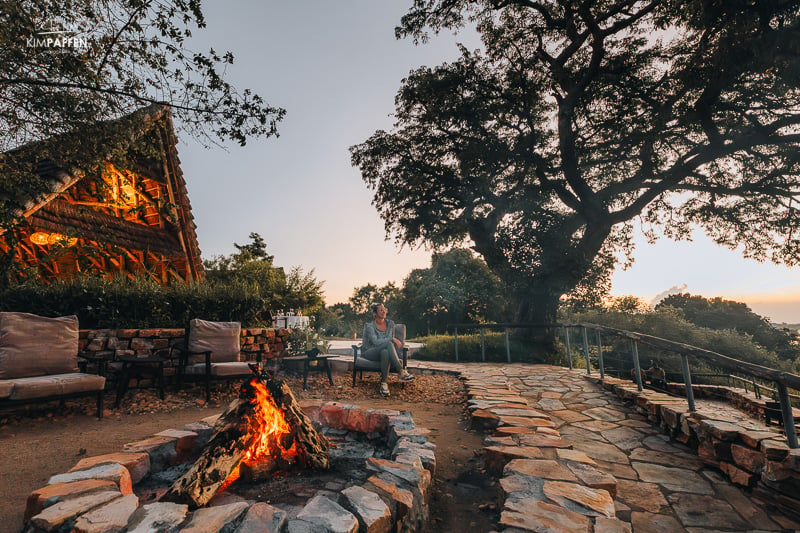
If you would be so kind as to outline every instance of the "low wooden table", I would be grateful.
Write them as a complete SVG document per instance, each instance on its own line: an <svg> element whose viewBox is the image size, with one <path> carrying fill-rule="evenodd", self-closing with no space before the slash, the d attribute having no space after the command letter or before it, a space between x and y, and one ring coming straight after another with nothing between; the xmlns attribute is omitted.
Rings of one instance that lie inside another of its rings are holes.
<svg viewBox="0 0 800 533"><path fill-rule="evenodd" d="M135 377L139 378L143 375L149 375L153 376L157 383L160 399L164 400L164 365L170 359L156 355L142 357L134 356L122 356L117 359L122 363L115 404L115 407L119 407L121 401L128 389L130 380Z"/></svg>
<svg viewBox="0 0 800 533"><path fill-rule="evenodd" d="M307 379L309 372L315 371L319 372L326 371L330 385L334 385L330 367L328 360L337 356L333 354L320 354L313 357L304 355L297 356L283 357L283 361L303 361L303 389L307 391ZM317 361L316 365L310 364L315 361Z"/></svg>

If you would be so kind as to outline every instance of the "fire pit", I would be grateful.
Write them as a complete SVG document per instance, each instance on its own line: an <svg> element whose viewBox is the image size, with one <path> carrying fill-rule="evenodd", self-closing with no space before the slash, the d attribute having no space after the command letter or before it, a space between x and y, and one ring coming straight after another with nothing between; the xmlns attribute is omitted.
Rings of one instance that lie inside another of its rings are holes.
<svg viewBox="0 0 800 533"><path fill-rule="evenodd" d="M358 531L359 527L372 531L420 531L427 516L428 491L435 462L434 445L427 440L428 429L416 427L409 412L366 409L334 402L297 404L287 387L289 397L271 398L285 418L293 421L279 432L259 432L256 437L242 431L231 413L247 411L237 399L221 416L185 426L184 430L167 430L145 440L127 444L124 452L83 459L70 472L51 477L48 485L30 494L25 513L26 531L122 531L125 527L130 532L199 527L203 530L248 531ZM260 452L254 453L251 444L257 441ZM249 415L243 417L248 427L253 425Z"/></svg>

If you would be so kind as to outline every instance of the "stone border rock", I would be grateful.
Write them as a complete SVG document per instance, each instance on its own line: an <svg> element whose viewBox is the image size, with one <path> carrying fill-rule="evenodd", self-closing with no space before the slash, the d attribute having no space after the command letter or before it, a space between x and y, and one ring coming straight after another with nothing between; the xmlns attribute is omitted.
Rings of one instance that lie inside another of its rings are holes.
<svg viewBox="0 0 800 533"><path fill-rule="evenodd" d="M122 452L82 459L67 473L52 476L47 485L31 493L26 502L24 531L32 533L72 531L77 533L173 531L192 532L222 531L234 533L357 532L421 531L428 516L428 504L432 474L435 469L435 445L428 440L429 430L415 426L411 413L392 410L361 409L357 406L331 402L323 404L313 401L304 403L303 408L311 418L331 428L367 433L383 433L392 449L391 460L369 458L364 468L373 473L363 485L351 485L338 492L322 491L309 500L296 516L269 504L222 498L214 505L190 512L186 505L158 502L141 505L133 491L134 485L151 474L172 465L193 460L211 436L215 416L187 425L181 430L169 429L140 441L126 444Z"/></svg>
<svg viewBox="0 0 800 533"><path fill-rule="evenodd" d="M604 380L593 376L584 376L589 380L634 404L636 409L647 416L650 421L658 425L672 438L694 449L698 456L711 466L718 468L732 483L751 488L754 494L791 515L800 516L800 449L789 449L783 433L766 427L761 431L747 429L728 421L714 419L697 412L690 412L685 399L646 389L640 392L635 384L627 380L606 376Z"/></svg>

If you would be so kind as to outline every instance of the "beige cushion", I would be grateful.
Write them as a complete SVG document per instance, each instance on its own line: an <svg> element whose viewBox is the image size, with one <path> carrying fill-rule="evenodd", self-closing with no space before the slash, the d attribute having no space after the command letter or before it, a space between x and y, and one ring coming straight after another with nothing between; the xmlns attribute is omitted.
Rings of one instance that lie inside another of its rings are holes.
<svg viewBox="0 0 800 533"><path fill-rule="evenodd" d="M105 385L105 378L97 375L78 373L70 373L66 374L23 378L7 381L14 386L8 400L25 400L67 394L103 390Z"/></svg>
<svg viewBox="0 0 800 533"><path fill-rule="evenodd" d="M62 384L62 394L69 394L83 392L104 390L105 384L105 377L92 374L74 373L57 376Z"/></svg>
<svg viewBox="0 0 800 533"><path fill-rule="evenodd" d="M247 363L241 362L226 362L224 363L214 363L211 367L211 376L244 376L253 375ZM186 374L193 375L205 375L205 364L194 364L186 367Z"/></svg>
<svg viewBox="0 0 800 533"><path fill-rule="evenodd" d="M5 380L0 382L0 400L5 399L9 397L14 386L13 380Z"/></svg>
<svg viewBox="0 0 800 533"><path fill-rule="evenodd" d="M241 324L237 322L214 322L197 319L192 319L190 325L188 347L189 351L212 351L211 360L214 363L238 361L240 349L240 342ZM190 363L197 363L204 362L204 356L194 356L190 359Z"/></svg>
<svg viewBox="0 0 800 533"><path fill-rule="evenodd" d="M76 316L48 318L26 313L8 312L0 312L0 379L10 379L77 372L78 336L78 320Z"/></svg>

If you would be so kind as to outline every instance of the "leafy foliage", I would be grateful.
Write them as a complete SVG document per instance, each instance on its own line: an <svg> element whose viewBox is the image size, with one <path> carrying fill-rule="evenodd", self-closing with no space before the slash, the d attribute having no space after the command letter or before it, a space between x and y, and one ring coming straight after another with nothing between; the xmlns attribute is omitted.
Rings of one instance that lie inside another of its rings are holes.
<svg viewBox="0 0 800 533"><path fill-rule="evenodd" d="M664 306L652 311L632 313L620 311L593 311L575 315L571 320L594 323L614 328L643 333L713 351L739 360L753 363L772 368L791 370L791 363L779 359L775 353L767 350L756 342L748 334L731 329L717 330L699 326L687 321L676 308ZM626 371L632 367L630 340L603 335L602 339L604 350L609 359L608 365L617 367L621 364ZM638 347L641 364L647 369L649 360L653 360L669 372L681 373L681 365L679 355L675 352L658 349L640 343ZM709 370L706 364L692 361L693 372ZM590 345L594 344L590 338Z"/></svg>
<svg viewBox="0 0 800 533"><path fill-rule="evenodd" d="M787 329L780 329L772 326L767 319L754 313L745 303L727 300L718 297L708 299L698 295L684 294L669 295L659 303L655 308L672 307L680 310L687 321L699 326L717 330L728 329L751 335L754 342L775 353L783 360L792 361L800 357L800 348L797 334Z"/></svg>
<svg viewBox="0 0 800 533"><path fill-rule="evenodd" d="M34 283L17 284L0 291L0 310L32 313L45 316L77 315L82 328L184 328L191 318L201 317L208 320L241 322L245 326L267 325L269 319L268 302L255 291L252 285L242 281L184 284L165 288L148 278L110 280L97 277L84 277L45 285Z"/></svg>
<svg viewBox="0 0 800 533"><path fill-rule="evenodd" d="M438 333L445 333L448 324L473 322L500 321L504 316L506 300L503 294L502 283L489 269L484 262L467 249L453 249L440 254L433 253L430 268L413 270L405 280L398 299L396 320L406 324L410 335Z"/></svg>
<svg viewBox="0 0 800 533"><path fill-rule="evenodd" d="M793 264L800 262L800 239L797 235L798 195L800 100L797 38L800 31L800 1L750 2L707 2L699 0L566 0L562 1L416 0L396 33L424 40L428 30L454 29L475 21L486 51L462 50L459 60L432 68L422 67L410 73L397 93L394 130L375 132L367 141L351 148L352 161L375 193L374 202L389 232L400 242L441 246L468 241L514 295L518 320L552 321L561 296L579 288L605 287L618 260L630 261L632 221L643 220L648 235L655 239L658 229L670 238L687 238L692 228L700 225L719 245L742 248L746 256Z"/></svg>
<svg viewBox="0 0 800 533"><path fill-rule="evenodd" d="M423 348L414 354L414 359L445 361L455 362L455 344L453 335L432 335L415 339L424 344ZM559 363L553 359L553 354L543 352L517 336L511 336L509 340L509 348L513 362L546 363ZM481 335L473 333L458 335L458 348L459 362L477 362L482 360L481 343ZM506 362L507 358L504 333L487 331L484 336L486 362Z"/></svg>
<svg viewBox="0 0 800 533"><path fill-rule="evenodd" d="M353 313L355 314L355 318L364 322L369 321L372 317L372 313L370 309L371 304L376 303L383 303L387 308L393 306L399 290L392 281L381 287L372 284L368 284L354 289L353 294L348 301Z"/></svg>
<svg viewBox="0 0 800 533"><path fill-rule="evenodd" d="M225 69L235 61L231 52L195 51L190 48L191 33L206 26L199 0L75 0L68 2L53 0L24 0L0 2L0 132L0 191L0 229L11 226L25 202L48 191L50 184L32 174L37 161L48 159L70 172L99 175L98 166L107 160L126 168L131 144L146 127L136 110L148 106L167 107L182 129L205 143L231 141L244 145L249 137L277 135L277 125L285 111L268 105L263 98L247 89L240 91L225 80ZM146 158L166 140L155 136L138 156ZM67 46L45 42L49 38Z"/></svg>
<svg viewBox="0 0 800 533"><path fill-rule="evenodd" d="M249 235L252 242L244 245L234 244L238 251L228 256L217 256L203 262L206 273L206 283L240 283L248 285L275 310L282 309L293 309L309 316L324 306L322 295L322 283L314 277L314 271L304 272L300 266L294 266L287 275L283 268L273 266L273 256L266 254L266 244L260 234L254 232Z"/></svg>

